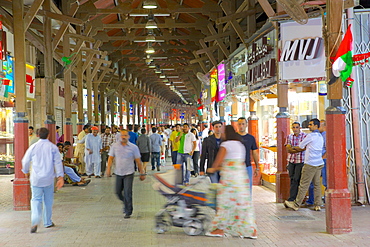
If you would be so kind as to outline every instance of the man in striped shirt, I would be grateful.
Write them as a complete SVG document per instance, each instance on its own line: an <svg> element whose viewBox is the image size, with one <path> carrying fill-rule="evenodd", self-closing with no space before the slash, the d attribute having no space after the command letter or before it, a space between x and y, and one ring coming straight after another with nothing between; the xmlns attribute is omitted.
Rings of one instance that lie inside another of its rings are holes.
<svg viewBox="0 0 370 247"><path fill-rule="evenodd" d="M292 125L293 134L290 134L287 138L285 146L288 153L288 159L287 157L288 164L287 169L289 174L290 180L290 195L287 201L294 201L297 195L301 177L301 173L304 163L304 159L305 151L298 151L291 148L294 146L298 146L301 141L306 137L306 133L301 132L300 122L294 122Z"/></svg>

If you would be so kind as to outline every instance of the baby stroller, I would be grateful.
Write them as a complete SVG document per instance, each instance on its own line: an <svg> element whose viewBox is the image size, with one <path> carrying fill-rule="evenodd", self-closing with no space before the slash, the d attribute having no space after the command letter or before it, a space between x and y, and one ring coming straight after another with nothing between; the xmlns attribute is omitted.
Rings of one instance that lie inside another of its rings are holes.
<svg viewBox="0 0 370 247"><path fill-rule="evenodd" d="M209 186L210 182L208 177L200 177L195 180L197 181L189 186L177 185L175 181L179 182L179 175L181 178L181 170L171 170L165 173L158 173L153 176L159 181L152 187L168 199L163 208L155 216L155 231L160 234L168 231L171 226L182 227L185 233L193 236L202 234L207 230L212 218L211 216L215 212L210 208L214 205L207 199L207 195L209 192Z"/></svg>

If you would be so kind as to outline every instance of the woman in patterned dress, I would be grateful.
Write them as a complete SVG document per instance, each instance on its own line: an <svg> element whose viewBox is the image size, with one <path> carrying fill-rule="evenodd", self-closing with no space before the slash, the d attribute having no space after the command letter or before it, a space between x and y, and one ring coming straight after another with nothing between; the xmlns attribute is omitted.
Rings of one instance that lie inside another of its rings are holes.
<svg viewBox="0 0 370 247"><path fill-rule="evenodd" d="M206 171L209 173L213 173L219 170L221 171L220 187L217 193L217 212L215 218L212 223L211 232L206 233L207 236L221 237L228 235L237 236L243 238L257 238L257 230L253 205L250 193L249 177L245 168L245 149L240 137L231 125L225 126L224 142L222 142L216 158L211 168Z"/></svg>

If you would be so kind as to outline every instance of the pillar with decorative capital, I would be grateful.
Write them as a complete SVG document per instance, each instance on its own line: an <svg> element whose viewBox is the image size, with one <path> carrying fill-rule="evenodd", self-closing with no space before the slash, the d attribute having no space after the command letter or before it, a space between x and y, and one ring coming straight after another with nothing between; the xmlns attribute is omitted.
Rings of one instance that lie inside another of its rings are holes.
<svg viewBox="0 0 370 247"><path fill-rule="evenodd" d="M71 122L72 114L72 109L71 104L72 100L71 81L71 68L69 68L64 70L65 100L65 115L64 136L64 141L69 141L73 144L73 139L72 120ZM70 46L69 37L68 35L64 35L63 40L63 53L65 57L69 57L70 55ZM66 154L66 157L70 158L73 157L73 148L70 148Z"/></svg>
<svg viewBox="0 0 370 247"><path fill-rule="evenodd" d="M338 78L334 83L328 86L328 92L329 106L326 110L327 138L326 142L327 152L327 189L325 193L326 197L326 206L325 210L326 216L326 229L329 234L341 234L351 232L352 227L351 197L348 188L347 166L346 157L346 142L345 111L341 103L343 96L343 82ZM328 57L334 57L340 44L337 40L341 38L341 33L337 33L343 25L342 20L343 16L337 14L343 12L343 5L341 1L328 1L327 8L327 42L327 49ZM327 62L327 78L330 78L331 64L329 60Z"/></svg>
<svg viewBox="0 0 370 247"><path fill-rule="evenodd" d="M27 110L26 99L26 85L25 81L26 73L25 37L25 30L23 22L24 8L24 2L22 0L12 2L13 8L13 13L14 21L13 25L14 31L14 42L15 58L16 56L14 73L15 77L15 89L17 93L16 112L14 123L14 144L15 166L15 178L13 182L13 202L14 210L20 211L21 210L30 210L30 198L31 196L29 179L25 177L21 170L22 168L22 159L28 147L28 119L26 114Z"/></svg>
<svg viewBox="0 0 370 247"><path fill-rule="evenodd" d="M287 154L285 146L286 139L290 132L290 116L287 111L288 103L288 83L279 83L277 87L278 93L278 102L279 112L276 116L277 128L277 162L276 185L276 202L283 202L288 199L289 195L290 187L290 180L289 175L286 168L287 164Z"/></svg>

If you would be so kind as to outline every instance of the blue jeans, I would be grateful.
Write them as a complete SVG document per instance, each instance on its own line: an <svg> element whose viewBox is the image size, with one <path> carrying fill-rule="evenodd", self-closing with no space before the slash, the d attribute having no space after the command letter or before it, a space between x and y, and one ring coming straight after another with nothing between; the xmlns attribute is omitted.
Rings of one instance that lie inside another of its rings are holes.
<svg viewBox="0 0 370 247"><path fill-rule="evenodd" d="M252 166L247 166L246 168L250 182L250 193L252 194L253 177L253 170Z"/></svg>
<svg viewBox="0 0 370 247"><path fill-rule="evenodd" d="M41 220L42 216L42 212L43 214L43 222L45 227L52 225L52 221L51 219L52 213L52 209L54 194L54 182L50 185L45 187L41 187L31 186L32 195L31 202L31 226L35 226L39 224Z"/></svg>
<svg viewBox="0 0 370 247"><path fill-rule="evenodd" d="M187 168L187 160L192 158L191 157L189 154L185 154L179 153L177 155L177 164L181 164L183 181L184 184L189 183L190 177L190 172Z"/></svg>
<svg viewBox="0 0 370 247"><path fill-rule="evenodd" d="M71 167L65 166L64 167L65 173L68 175L73 182L80 182L81 180L81 179L75 172Z"/></svg>
<svg viewBox="0 0 370 247"><path fill-rule="evenodd" d="M152 168L154 171L155 167L155 163L157 163L157 167L160 167L160 152L152 152L151 155L151 160Z"/></svg>
<svg viewBox="0 0 370 247"><path fill-rule="evenodd" d="M172 161L173 165L177 164L177 155L178 151L172 151L171 154Z"/></svg>
<svg viewBox="0 0 370 247"><path fill-rule="evenodd" d="M133 184L134 174L128 174L130 175L121 176L117 175L116 178L116 193L119 199L123 202L124 206L124 213L127 215L131 215L133 210L132 196L132 192Z"/></svg>
<svg viewBox="0 0 370 247"><path fill-rule="evenodd" d="M327 186L327 182L326 169L326 159L323 159L324 163L324 165L321 172L322 179L322 183L326 191ZM311 183L309 189L309 197L306 203L312 205L314 204L314 186L312 182Z"/></svg>
<svg viewBox="0 0 370 247"><path fill-rule="evenodd" d="M220 179L220 173L218 170L217 172L210 174L209 173L209 177L211 181L211 183L219 183Z"/></svg>

